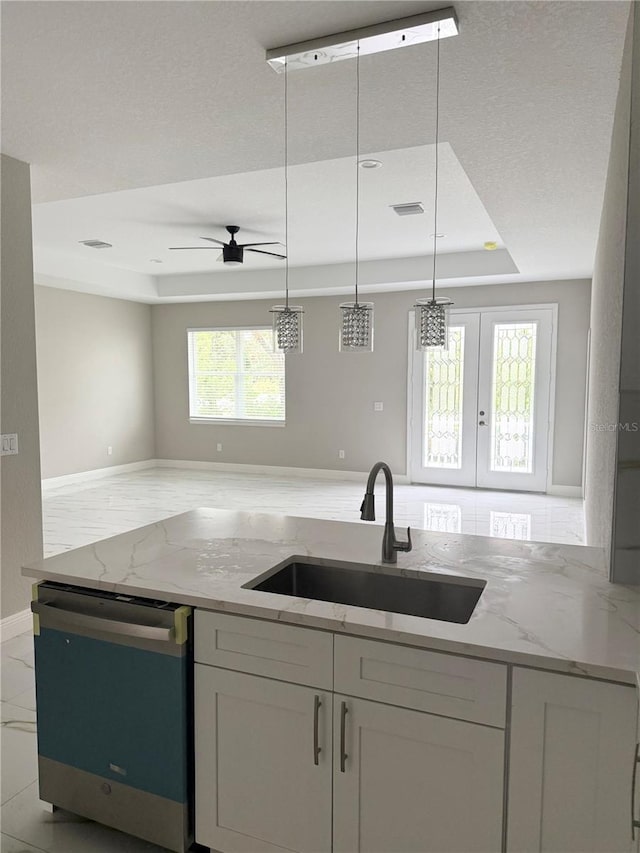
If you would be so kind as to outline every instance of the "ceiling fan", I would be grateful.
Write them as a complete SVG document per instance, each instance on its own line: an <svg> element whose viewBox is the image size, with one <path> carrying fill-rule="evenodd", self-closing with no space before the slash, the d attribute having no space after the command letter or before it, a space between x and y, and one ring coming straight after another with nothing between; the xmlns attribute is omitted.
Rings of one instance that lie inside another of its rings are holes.
<svg viewBox="0 0 640 853"><path fill-rule="evenodd" d="M222 246L222 252L217 260L231 266L241 265L243 261L244 250L257 253L272 256L281 259L286 259L286 255L262 250L254 247L269 245L283 245L277 241L241 244L236 243L235 234L239 232L240 227L236 225L226 225L226 229L230 235L230 240L228 243L209 237L200 238L219 245L217 246L175 247L171 247L171 250L215 250L219 251Z"/></svg>

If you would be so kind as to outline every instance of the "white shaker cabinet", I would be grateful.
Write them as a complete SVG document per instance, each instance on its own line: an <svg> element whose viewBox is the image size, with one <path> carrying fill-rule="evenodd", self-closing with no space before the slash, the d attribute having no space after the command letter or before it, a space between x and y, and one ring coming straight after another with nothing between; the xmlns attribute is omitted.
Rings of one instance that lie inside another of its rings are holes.
<svg viewBox="0 0 640 853"><path fill-rule="evenodd" d="M637 721L637 692L633 687L524 669L515 667L513 671L512 709L509 772L508 828L508 853L624 853L637 849L631 835L631 794L634 744Z"/></svg>
<svg viewBox="0 0 640 853"><path fill-rule="evenodd" d="M495 853L502 849L504 731L497 729L335 694L334 702L334 853L465 853Z"/></svg>
<svg viewBox="0 0 640 853"><path fill-rule="evenodd" d="M196 841L220 853L629 853L640 853L637 839L632 839L633 770L638 772L634 819L640 821L640 767L634 759L638 719L638 691L633 687L584 677L558 674L229 614L196 611L195 688Z"/></svg>
<svg viewBox="0 0 640 853"><path fill-rule="evenodd" d="M200 843L225 853L280 853L284 850L311 853L331 850L332 743L331 738L332 695L328 692L197 664L195 685L196 815L196 838Z"/></svg>

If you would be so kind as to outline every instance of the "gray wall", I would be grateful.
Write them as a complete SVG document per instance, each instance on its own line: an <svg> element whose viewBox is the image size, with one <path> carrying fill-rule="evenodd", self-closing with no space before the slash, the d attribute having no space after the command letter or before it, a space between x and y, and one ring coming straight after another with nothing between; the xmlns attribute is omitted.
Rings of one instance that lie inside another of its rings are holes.
<svg viewBox="0 0 640 853"><path fill-rule="evenodd" d="M634 64L633 21L631 16L624 50L620 84L614 122L608 171L592 286L590 367L585 492L587 544L604 548L607 554L611 554L618 457L618 433L616 426L622 419L633 421L633 393L627 394L624 413L620 410L621 344L624 298L626 367L623 381L627 391L638 390L637 338L639 325L637 296L638 280L638 234L640 230L640 217L638 213L638 136L634 134L633 174L630 170L630 143L632 72ZM618 486L620 490L619 510L623 510L629 522L620 525L621 542L637 543L639 525L637 473L629 469L622 472ZM620 448L628 458L639 458L636 435L621 433ZM637 82L640 53L637 49L634 72ZM634 109L638 110L638 89L640 85L636 82ZM636 550L634 572L638 575Z"/></svg>
<svg viewBox="0 0 640 853"><path fill-rule="evenodd" d="M47 287L36 287L36 330L42 471L43 479L148 459L154 456L154 419L151 326L151 310L149 305ZM112 447L112 456L107 453L108 445Z"/></svg>
<svg viewBox="0 0 640 853"><path fill-rule="evenodd" d="M42 520L38 418L31 220L30 173L28 165L2 154L1 161L1 247L0 292L1 296L0 351L1 372L0 425L2 433L18 433L19 454L1 458L1 545L0 549L2 597L1 618L28 608L31 581L20 576L21 565L42 557Z"/></svg>
<svg viewBox="0 0 640 853"><path fill-rule="evenodd" d="M408 313L419 293L413 292L375 294L375 350L373 354L337 353L338 305L345 297L323 297L299 300L305 307L304 354L287 358L287 421L286 428L189 424L186 329L196 327L270 323L270 301L214 302L152 306L156 408L156 453L159 458L366 471L379 457L388 461L396 472L403 473L406 469ZM590 286L587 280L456 288L447 292L458 308L558 302L559 317L553 481L555 485L577 486L581 485L586 375L586 352L589 317ZM373 412L373 401L384 401L383 413ZM338 449L345 449L345 460L338 459ZM216 452L216 442L223 443L223 453Z"/></svg>

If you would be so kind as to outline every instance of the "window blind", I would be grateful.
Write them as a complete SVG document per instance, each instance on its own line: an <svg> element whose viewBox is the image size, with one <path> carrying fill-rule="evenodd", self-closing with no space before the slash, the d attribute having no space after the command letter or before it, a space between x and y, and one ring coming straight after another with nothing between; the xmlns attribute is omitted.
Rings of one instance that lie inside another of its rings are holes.
<svg viewBox="0 0 640 853"><path fill-rule="evenodd" d="M204 419L285 421L285 366L283 353L273 353L272 328L252 329L188 330L190 417Z"/></svg>

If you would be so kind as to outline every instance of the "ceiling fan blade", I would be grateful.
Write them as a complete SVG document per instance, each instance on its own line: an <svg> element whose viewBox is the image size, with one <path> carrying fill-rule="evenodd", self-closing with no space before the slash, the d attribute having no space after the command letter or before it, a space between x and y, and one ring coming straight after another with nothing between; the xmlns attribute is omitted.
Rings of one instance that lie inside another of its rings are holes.
<svg viewBox="0 0 640 853"><path fill-rule="evenodd" d="M284 255L252 248L248 248L247 251L267 255L272 256L281 259L286 259L286 256Z"/></svg>
<svg viewBox="0 0 640 853"><path fill-rule="evenodd" d="M252 247L256 246L273 245L285 245L278 241L273 241L271 242L261 242L255 243L239 244L244 248Z"/></svg>
<svg viewBox="0 0 640 853"><path fill-rule="evenodd" d="M224 260L224 255L221 251L217 259L215 260L218 262L223 262Z"/></svg>
<svg viewBox="0 0 640 853"><path fill-rule="evenodd" d="M169 250L215 250L220 251L219 247L208 247L198 246L196 247L169 247Z"/></svg>
<svg viewBox="0 0 640 853"><path fill-rule="evenodd" d="M199 239L201 239L216 243L222 246L229 245L227 244L214 238L206 237L202 237Z"/></svg>

